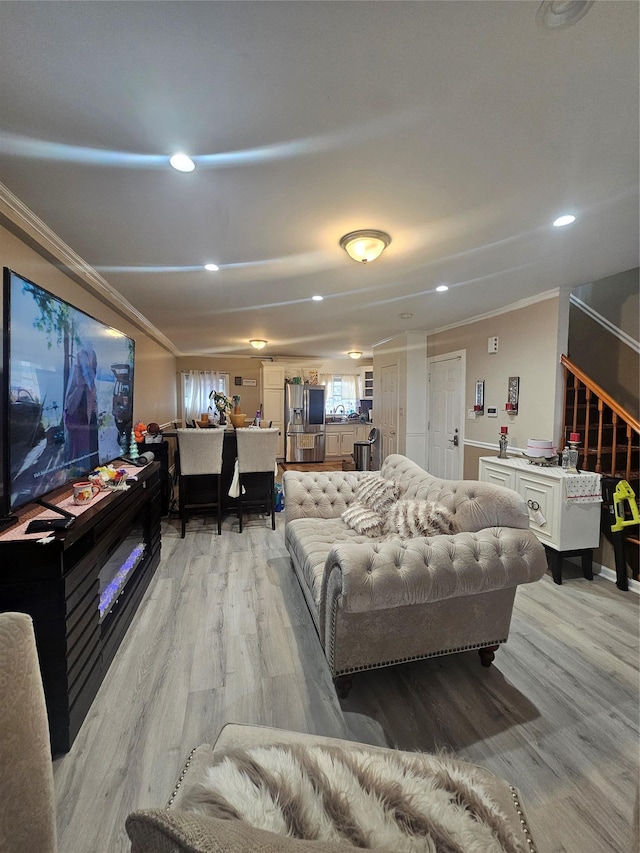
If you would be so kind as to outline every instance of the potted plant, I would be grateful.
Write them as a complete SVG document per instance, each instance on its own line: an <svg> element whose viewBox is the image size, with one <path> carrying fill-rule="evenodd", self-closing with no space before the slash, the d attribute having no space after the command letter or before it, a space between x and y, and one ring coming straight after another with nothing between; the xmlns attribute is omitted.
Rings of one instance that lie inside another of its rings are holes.
<svg viewBox="0 0 640 853"><path fill-rule="evenodd" d="M219 414L219 421L220 425L224 425L226 422L226 412L233 410L233 404L231 400L223 394L215 390L212 390L209 395L209 399L213 401L213 405L217 410Z"/></svg>

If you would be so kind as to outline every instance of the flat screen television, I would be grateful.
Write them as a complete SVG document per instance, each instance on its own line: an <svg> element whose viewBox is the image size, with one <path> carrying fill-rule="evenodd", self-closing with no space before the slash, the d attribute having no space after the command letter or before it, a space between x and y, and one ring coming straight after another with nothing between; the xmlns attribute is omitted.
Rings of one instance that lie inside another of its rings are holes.
<svg viewBox="0 0 640 853"><path fill-rule="evenodd" d="M121 332L94 318L6 267L3 271L3 348L1 437L2 443L2 489L0 513L6 517L22 506L71 481L85 476L97 466L109 463L127 453L132 427L135 341Z"/></svg>

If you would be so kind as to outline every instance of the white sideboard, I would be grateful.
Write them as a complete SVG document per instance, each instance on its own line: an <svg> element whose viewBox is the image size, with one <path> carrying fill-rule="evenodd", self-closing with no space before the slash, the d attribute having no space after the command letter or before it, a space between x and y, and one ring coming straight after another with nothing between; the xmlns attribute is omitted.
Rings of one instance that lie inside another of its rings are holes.
<svg viewBox="0 0 640 853"><path fill-rule="evenodd" d="M579 552L582 557L582 566L585 577L592 578L592 549L598 547L600 540L601 502L582 502L565 499L564 478L568 475L559 467L541 467L519 458L481 457L479 461L479 479L515 490L526 501L529 512L531 528L542 543L547 547L551 570L556 583L561 583L562 554Z"/></svg>

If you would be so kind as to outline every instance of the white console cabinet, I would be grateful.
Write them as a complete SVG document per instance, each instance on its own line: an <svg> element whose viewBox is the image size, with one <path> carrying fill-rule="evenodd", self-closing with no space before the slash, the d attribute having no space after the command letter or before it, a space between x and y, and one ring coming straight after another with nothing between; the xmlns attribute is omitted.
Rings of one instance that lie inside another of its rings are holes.
<svg viewBox="0 0 640 853"><path fill-rule="evenodd" d="M526 502L529 512L531 528L547 550L555 583L561 583L562 556L566 554L577 553L581 554L584 576L592 578L592 549L598 547L600 540L601 502L583 503L565 498L564 478L568 475L559 466L541 467L519 458L500 459L496 457L482 457L479 461L479 480L516 490Z"/></svg>

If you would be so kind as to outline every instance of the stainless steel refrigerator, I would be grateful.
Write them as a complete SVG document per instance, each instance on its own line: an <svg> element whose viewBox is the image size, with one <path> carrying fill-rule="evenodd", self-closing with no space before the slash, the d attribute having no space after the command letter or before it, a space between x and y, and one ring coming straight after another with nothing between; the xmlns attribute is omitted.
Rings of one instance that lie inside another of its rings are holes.
<svg viewBox="0 0 640 853"><path fill-rule="evenodd" d="M320 385L298 384L287 382L285 386L285 409L284 413L286 446L285 451L285 462L323 462L325 455L325 387Z"/></svg>

